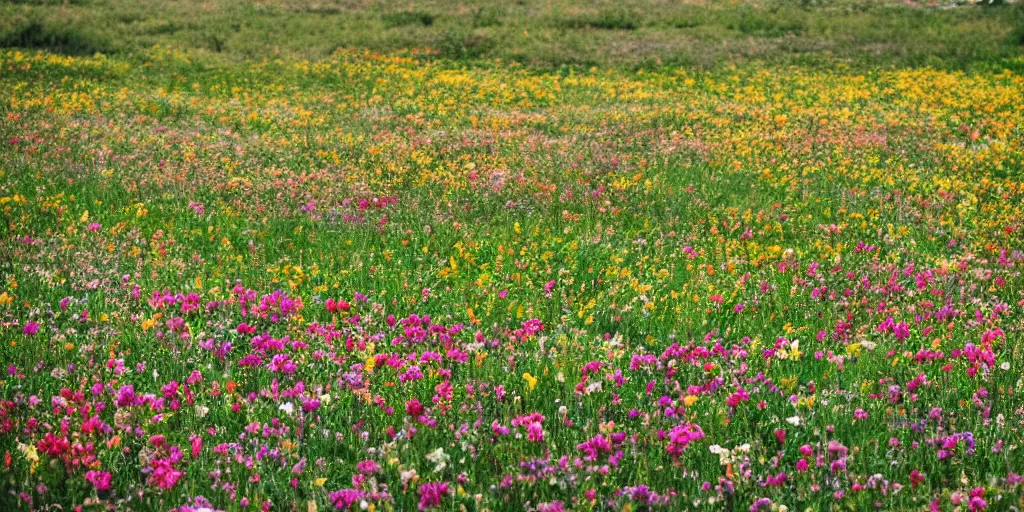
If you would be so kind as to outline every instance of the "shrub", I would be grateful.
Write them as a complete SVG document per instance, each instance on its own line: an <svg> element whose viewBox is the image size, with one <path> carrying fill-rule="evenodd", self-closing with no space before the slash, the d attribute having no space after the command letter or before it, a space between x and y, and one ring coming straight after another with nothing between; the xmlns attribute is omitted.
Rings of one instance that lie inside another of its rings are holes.
<svg viewBox="0 0 1024 512"><path fill-rule="evenodd" d="M413 25L432 26L435 20L435 15L429 12L417 11L400 11L382 14L381 18L385 25L392 28Z"/></svg>
<svg viewBox="0 0 1024 512"><path fill-rule="evenodd" d="M37 18L25 18L15 22L9 29L0 34L0 46L42 49L58 53L73 55L88 55L108 51L111 47L109 40L94 29L75 23L54 22Z"/></svg>
<svg viewBox="0 0 1024 512"><path fill-rule="evenodd" d="M622 8L615 8L613 9L603 9L594 14L581 15L562 20L561 25L567 28L579 29L580 28L593 28L607 30L636 30L643 24L640 16L637 12Z"/></svg>

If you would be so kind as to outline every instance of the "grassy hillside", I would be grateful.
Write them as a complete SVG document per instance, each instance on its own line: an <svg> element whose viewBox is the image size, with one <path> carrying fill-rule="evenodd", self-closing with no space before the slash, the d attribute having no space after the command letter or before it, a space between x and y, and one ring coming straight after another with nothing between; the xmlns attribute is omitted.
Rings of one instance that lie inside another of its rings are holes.
<svg viewBox="0 0 1024 512"><path fill-rule="evenodd" d="M610 65L641 67L676 64L703 67L754 59L773 62L830 65L840 62L862 66L938 66L964 69L1021 54L1024 37L1024 8L1018 5L937 7L905 2L858 0L821 1L809 0L722 1L602 0L581 4L565 0L471 1L293 0L234 1L226 0L137 2L132 0L11 1L0 4L0 46L36 47L72 54L137 53L158 44L230 58L259 59L281 55L309 59L324 58L338 48L354 47L382 51L414 48L428 49L440 56L457 59L499 59L539 67Z"/></svg>

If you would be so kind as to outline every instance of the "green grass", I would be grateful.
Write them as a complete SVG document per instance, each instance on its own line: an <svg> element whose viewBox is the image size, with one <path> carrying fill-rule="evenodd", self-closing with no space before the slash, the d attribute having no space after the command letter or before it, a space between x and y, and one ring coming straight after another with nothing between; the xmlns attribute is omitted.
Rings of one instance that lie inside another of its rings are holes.
<svg viewBox="0 0 1024 512"><path fill-rule="evenodd" d="M157 45L210 54L219 58L259 60L281 56L317 60L340 48L356 47L380 51L430 49L447 58L514 61L536 68L598 65L643 68L680 64L705 68L751 60L783 64L848 65L861 67L928 66L956 69L995 66L1022 53L1024 46L1024 5L993 6L919 7L888 1L797 2L793 1L672 2L656 0L599 1L580 5L564 0L522 0L510 2L488 0L404 2L331 0L202 1L165 1L142 3L125 0L78 0L69 2L27 1L0 3L0 46L46 49L64 54L139 53Z"/></svg>
<svg viewBox="0 0 1024 512"><path fill-rule="evenodd" d="M691 0L390 2L379 0L47 1L0 3L0 61L0 416L0 511L77 510L179 511L221 510L556 511L653 510L639 484L666 497L662 510L755 511L928 510L1024 509L1024 275L1024 11L1021 6L935 8L869 0L700 2ZM437 482L451 486L435 508L425 497Z"/></svg>

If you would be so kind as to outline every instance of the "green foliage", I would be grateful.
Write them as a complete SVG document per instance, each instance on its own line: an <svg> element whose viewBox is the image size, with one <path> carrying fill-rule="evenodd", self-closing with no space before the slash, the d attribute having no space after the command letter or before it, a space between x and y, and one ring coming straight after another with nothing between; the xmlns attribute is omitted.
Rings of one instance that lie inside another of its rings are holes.
<svg viewBox="0 0 1024 512"><path fill-rule="evenodd" d="M495 27L501 25L506 12L501 6L481 6L474 11L472 21L472 26L476 28Z"/></svg>
<svg viewBox="0 0 1024 512"><path fill-rule="evenodd" d="M420 11L399 11L384 13L381 17L386 27L402 27L410 25L420 25L426 27L432 26L435 20L435 16L432 13Z"/></svg>
<svg viewBox="0 0 1024 512"><path fill-rule="evenodd" d="M31 17L21 17L5 26L0 26L0 47L17 47L47 50L72 55L86 55L109 51L114 47L98 28L79 23L62 24L54 20Z"/></svg>
<svg viewBox="0 0 1024 512"><path fill-rule="evenodd" d="M808 28L804 13L796 10L785 10L781 12L774 12L750 8L737 9L735 18L728 21L726 25L729 29L736 30L746 35L751 35L769 38L781 37L790 34L798 35L806 32Z"/></svg>
<svg viewBox="0 0 1024 512"><path fill-rule="evenodd" d="M457 60L479 58L486 54L493 46L494 42L485 36L475 33L471 30L459 29L450 29L444 36L438 47L440 55L446 58Z"/></svg>
<svg viewBox="0 0 1024 512"><path fill-rule="evenodd" d="M542 0L398 3L379 0L265 0L260 2L213 0L201 3L162 1L143 3L126 0L22 1L0 3L0 47L42 48L65 54L113 53L140 54L157 45L197 51L217 59L262 59L281 56L309 59L321 58L340 48L361 48L377 51L416 49L451 59L516 61L539 70L599 65L636 69L680 64L703 69L746 61L835 67L838 63L863 68L932 65L947 69L969 70L987 66L1013 66L1013 59L1024 54L1024 4L964 5L947 8L910 6L898 0L798 0L739 0L735 2L656 2L652 0L595 1L584 6L565 0Z"/></svg>
<svg viewBox="0 0 1024 512"><path fill-rule="evenodd" d="M558 21L559 26L571 29L577 29L590 28L606 30L635 30L641 27L642 19L636 11L620 7L602 9L594 13L586 13L569 16Z"/></svg>

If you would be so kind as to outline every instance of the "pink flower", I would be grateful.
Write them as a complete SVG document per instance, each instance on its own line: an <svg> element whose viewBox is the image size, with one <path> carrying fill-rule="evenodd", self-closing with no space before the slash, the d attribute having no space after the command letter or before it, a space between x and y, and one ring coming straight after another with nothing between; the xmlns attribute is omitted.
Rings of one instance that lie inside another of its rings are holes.
<svg viewBox="0 0 1024 512"><path fill-rule="evenodd" d="M406 413L410 416L418 417L422 415L424 411L424 408L419 400L414 398L406 402L405 407Z"/></svg>
<svg viewBox="0 0 1024 512"><path fill-rule="evenodd" d="M202 437L194 434L190 436L191 452L193 458L198 458L201 452L202 448Z"/></svg>
<svg viewBox="0 0 1024 512"><path fill-rule="evenodd" d="M548 282L544 285L544 290L546 294L550 295L556 284L556 280L552 280Z"/></svg>
<svg viewBox="0 0 1024 512"><path fill-rule="evenodd" d="M307 412L311 412L316 411L320 407L321 403L319 400L313 399L303 399L302 407L303 411Z"/></svg>
<svg viewBox="0 0 1024 512"><path fill-rule="evenodd" d="M912 489L916 489L917 486L925 480L925 476L920 471L916 470L911 471L909 476L912 488Z"/></svg>
<svg viewBox="0 0 1024 512"><path fill-rule="evenodd" d="M111 488L112 474L109 472L93 470L90 470L85 473L86 480L92 484L97 491L105 491Z"/></svg>
<svg viewBox="0 0 1024 512"><path fill-rule="evenodd" d="M24 334L29 336L34 335L38 332L39 328L39 323L32 321L28 321L23 330Z"/></svg>
<svg viewBox="0 0 1024 512"><path fill-rule="evenodd" d="M276 354L272 359L271 363L268 364L268 368L272 371L281 373L290 374L294 373L297 369L297 365L293 362L292 362L287 354Z"/></svg>
<svg viewBox="0 0 1024 512"><path fill-rule="evenodd" d="M372 460L365 460L357 463L356 468L360 473L369 474L377 473L381 469L379 464Z"/></svg>
<svg viewBox="0 0 1024 512"><path fill-rule="evenodd" d="M674 457L679 457L686 449L691 442L705 438L704 432L698 425L690 423L685 423L675 426L669 433L669 444L667 448L668 453Z"/></svg>
<svg viewBox="0 0 1024 512"><path fill-rule="evenodd" d="M786 431L782 429L776 429L774 432L775 435L777 440L780 444L784 444L786 439Z"/></svg>
<svg viewBox="0 0 1024 512"><path fill-rule="evenodd" d="M330 493L329 498L332 504L336 510L347 510L354 504L358 503L364 498L364 492L356 489L341 489L341 490Z"/></svg>
<svg viewBox="0 0 1024 512"><path fill-rule="evenodd" d="M528 441L535 442L540 442L544 441L544 432L541 423L537 422L531 422L527 427L527 437Z"/></svg>
<svg viewBox="0 0 1024 512"><path fill-rule="evenodd" d="M987 502L979 496L971 498L969 502L968 507L971 512L976 512L984 510L987 506Z"/></svg>
<svg viewBox="0 0 1024 512"><path fill-rule="evenodd" d="M173 464L170 459L156 459L151 466L152 471L149 478L149 484L166 490L174 487L184 473L174 468Z"/></svg>
<svg viewBox="0 0 1024 512"><path fill-rule="evenodd" d="M419 489L420 499L418 508L422 511L430 509L439 506L442 498L446 496L449 491L447 482L432 482L422 484Z"/></svg>

